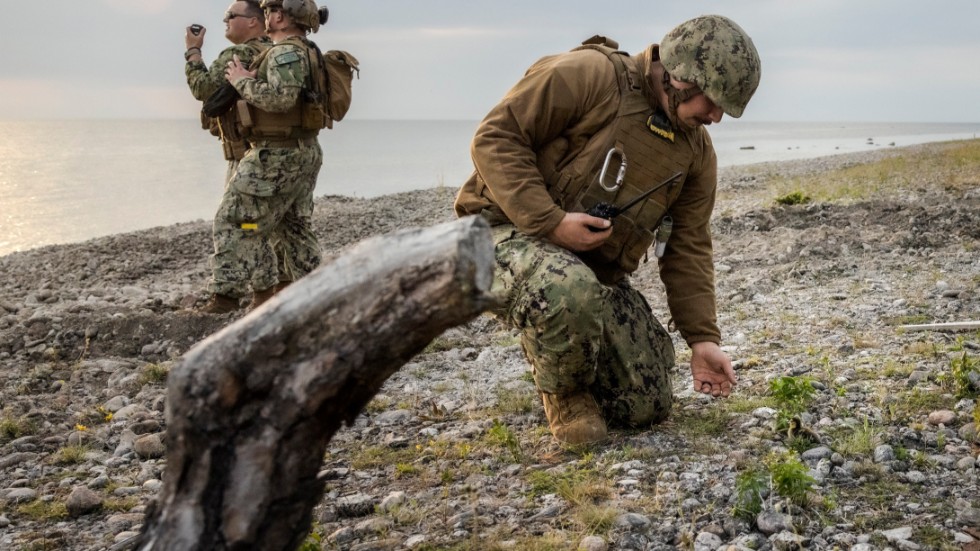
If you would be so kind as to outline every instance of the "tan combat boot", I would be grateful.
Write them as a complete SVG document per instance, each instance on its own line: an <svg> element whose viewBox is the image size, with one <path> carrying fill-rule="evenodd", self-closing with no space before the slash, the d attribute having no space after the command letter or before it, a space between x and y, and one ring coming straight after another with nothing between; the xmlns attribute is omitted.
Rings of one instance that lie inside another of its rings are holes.
<svg viewBox="0 0 980 551"><path fill-rule="evenodd" d="M276 293L276 286L273 286L261 291L254 291L253 294L252 300L248 307L248 311L252 311L268 300Z"/></svg>
<svg viewBox="0 0 980 551"><path fill-rule="evenodd" d="M542 399L550 430L554 436L561 444L572 446L594 444L607 440L607 429L599 408L594 398L588 390L579 392L561 395L541 393Z"/></svg>
<svg viewBox="0 0 980 551"><path fill-rule="evenodd" d="M224 314L232 312L240 308L239 299L227 295L219 294L213 294L208 302L196 311L207 314Z"/></svg>

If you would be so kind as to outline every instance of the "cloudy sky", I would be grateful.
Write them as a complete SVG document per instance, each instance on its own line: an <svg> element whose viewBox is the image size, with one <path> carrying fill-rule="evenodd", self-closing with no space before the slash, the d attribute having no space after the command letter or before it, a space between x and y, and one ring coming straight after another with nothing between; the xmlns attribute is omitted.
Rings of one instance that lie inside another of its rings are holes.
<svg viewBox="0 0 980 551"><path fill-rule="evenodd" d="M763 83L743 119L773 121L980 122L980 3L975 0L916 1L908 0L715 0L621 0L617 2L570 0L330 0L331 20L314 38L324 49L347 49L361 60L362 70L350 119L480 119L537 57L569 49L595 33L616 38L631 53L660 40L667 30L684 20L709 12L730 16L752 36L763 59ZM221 19L229 0L34 0L13 2L3 11L6 21L0 39L0 120L54 118L190 118L198 108L188 93L183 75L184 27L195 21L209 28L203 55L210 61L225 44Z"/></svg>

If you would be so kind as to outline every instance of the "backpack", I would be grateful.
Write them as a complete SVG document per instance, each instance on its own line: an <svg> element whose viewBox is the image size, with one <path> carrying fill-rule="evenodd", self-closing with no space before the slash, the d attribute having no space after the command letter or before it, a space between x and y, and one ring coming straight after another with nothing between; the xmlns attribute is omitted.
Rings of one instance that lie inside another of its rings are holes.
<svg viewBox="0 0 980 551"><path fill-rule="evenodd" d="M340 50L331 50L323 54L324 65L328 76L327 91L327 114L332 121L341 121L349 109L352 101L352 82L355 71L359 77L359 65L358 60L348 52Z"/></svg>
<svg viewBox="0 0 980 551"><path fill-rule="evenodd" d="M358 60L348 52L340 50L331 50L322 54L315 42L306 41L311 61L311 88L306 95L303 114L303 128L308 129L333 128L333 122L342 120L350 107L352 99L352 82L355 71L359 75Z"/></svg>

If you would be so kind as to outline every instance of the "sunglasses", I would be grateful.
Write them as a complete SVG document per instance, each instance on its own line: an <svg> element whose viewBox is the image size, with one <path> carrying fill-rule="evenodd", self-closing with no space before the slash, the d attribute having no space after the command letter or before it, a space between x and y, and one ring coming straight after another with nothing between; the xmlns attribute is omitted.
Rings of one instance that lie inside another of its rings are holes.
<svg viewBox="0 0 980 551"><path fill-rule="evenodd" d="M226 23L236 18L243 17L255 17L253 16L249 16L249 15L227 12L224 17L222 21Z"/></svg>

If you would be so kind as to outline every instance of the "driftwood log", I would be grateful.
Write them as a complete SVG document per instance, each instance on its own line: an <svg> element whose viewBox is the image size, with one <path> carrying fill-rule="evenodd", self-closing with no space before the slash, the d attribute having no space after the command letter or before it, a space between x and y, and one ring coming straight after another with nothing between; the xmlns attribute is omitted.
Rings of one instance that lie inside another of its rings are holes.
<svg viewBox="0 0 980 551"><path fill-rule="evenodd" d="M966 321L962 322L950 322L944 323L922 324L903 325L899 328L906 331L957 331L980 330L980 321Z"/></svg>
<svg viewBox="0 0 980 551"><path fill-rule="evenodd" d="M473 319L488 306L493 266L493 249L487 224L478 216L445 224L366 240L289 287L261 307L188 351L169 376L167 414L167 460L162 491L135 545L144 551L233 550L294 550L303 540L325 483L317 479L328 441L343 424L352 422L389 377L444 330Z"/></svg>

